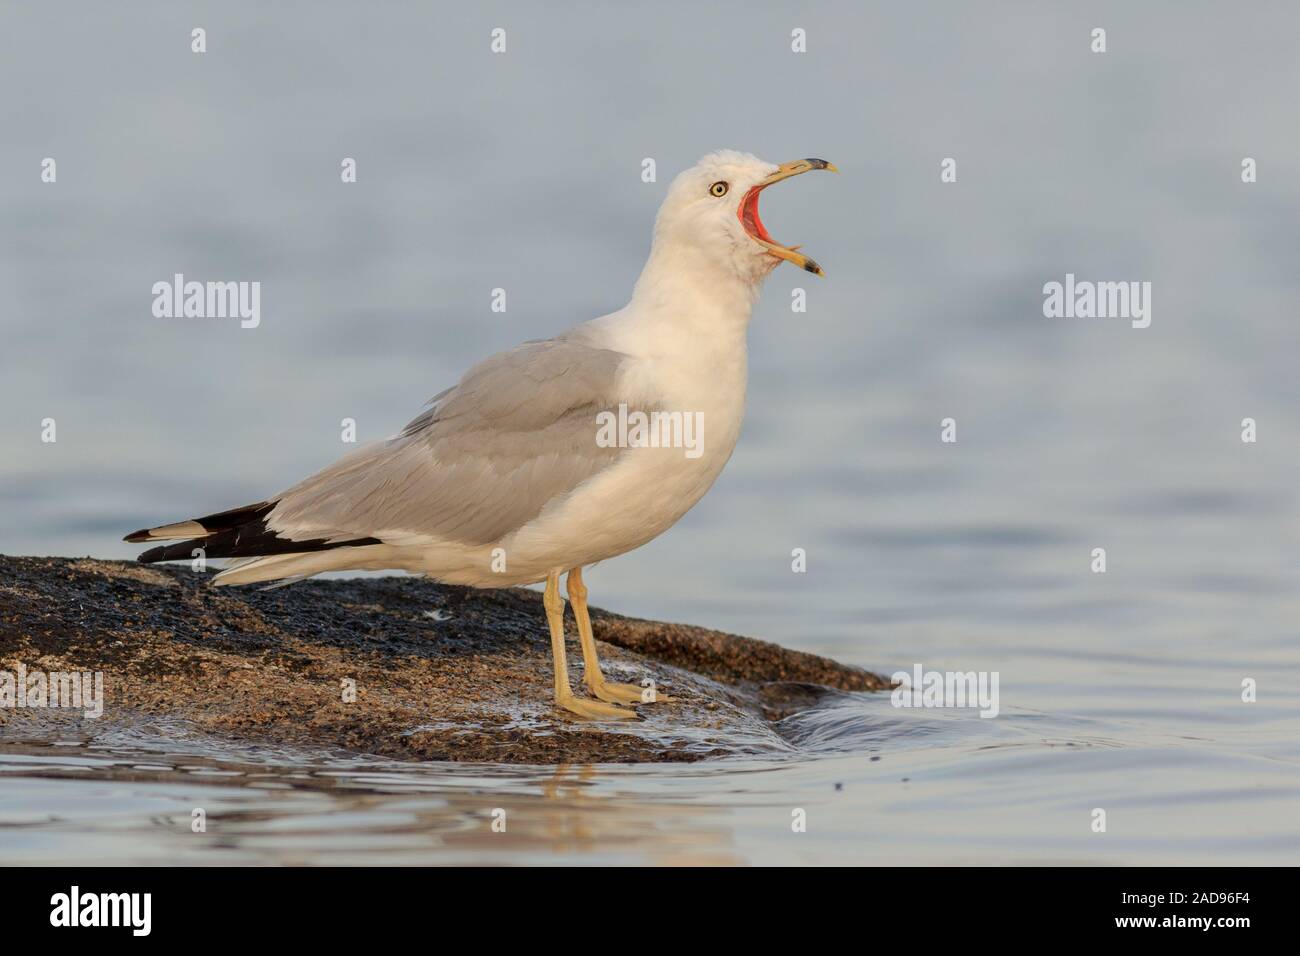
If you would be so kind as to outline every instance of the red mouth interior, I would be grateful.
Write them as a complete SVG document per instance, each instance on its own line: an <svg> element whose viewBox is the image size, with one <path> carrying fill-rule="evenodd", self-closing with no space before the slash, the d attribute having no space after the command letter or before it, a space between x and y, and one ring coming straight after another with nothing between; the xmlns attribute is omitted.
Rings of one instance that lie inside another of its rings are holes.
<svg viewBox="0 0 1300 956"><path fill-rule="evenodd" d="M738 209L738 216L747 233L756 238L769 242L775 243L760 219L758 206L759 194L763 187L755 186L748 191L742 200Z"/></svg>

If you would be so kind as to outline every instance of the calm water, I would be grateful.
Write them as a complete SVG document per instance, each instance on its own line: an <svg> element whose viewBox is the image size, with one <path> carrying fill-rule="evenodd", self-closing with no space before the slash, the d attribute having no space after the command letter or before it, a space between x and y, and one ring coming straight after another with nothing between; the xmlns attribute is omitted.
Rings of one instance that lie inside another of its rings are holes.
<svg viewBox="0 0 1300 956"><path fill-rule="evenodd" d="M1300 177L1294 8L1101 5L1084 13L960 3L944 13L822 4L812 13L750 3L630 14L500 4L490 17L459 8L277 4L256 12L160 5L60 18L35 5L0 11L0 336L0 551L129 558L121 533L144 525L259 499L340 454L339 420L354 417L363 440L392 432L477 357L621 306L640 266L664 182L711 147L736 145L775 160L824 155L844 170L764 194L764 220L780 239L805 243L829 273L818 283L783 267L770 280L752 326L750 415L737 453L709 497L666 537L587 576L598 605L759 636L887 672L912 667L1000 672L1001 716L894 709L885 697L858 698L800 728L805 756L784 762L641 768L442 767L250 749L153 730L50 747L0 742L0 862L876 862L1295 863L1300 857L1300 376L1296 376ZM263 325L153 319L151 285L173 275L263 282ZM1153 283L1153 324L1043 318L1041 287L1065 276ZM1111 52L1088 54L1087 31L1107 26ZM491 57L487 31L506 26L510 52ZM358 158L358 184L338 183L341 157ZM207 26L209 53L189 53L192 26ZM808 54L787 52L792 26L808 30ZM938 160L958 159L958 183L938 183ZM1241 157L1258 158L1259 182L1240 183ZM58 184L38 180L44 156L58 159ZM939 443L939 420L957 419L957 443ZM808 313L789 311L793 288L808 288ZM659 183L639 181L645 156L658 160ZM489 312L494 287L508 289L508 312ZM791 549L807 549L808 573L791 573ZM1258 421L1259 442L1240 442L1244 417ZM208 813L206 834L189 832L194 806ZM44 418L57 419L57 443L39 441ZM1090 832L1095 807L1108 810L1107 833ZM494 807L507 810L507 833L490 831ZM807 833L791 833L792 809L807 811ZM1089 570L1096 547L1107 549L1107 573ZM1241 702L1244 679L1258 681L1258 702ZM764 79L737 83L737 62Z"/></svg>

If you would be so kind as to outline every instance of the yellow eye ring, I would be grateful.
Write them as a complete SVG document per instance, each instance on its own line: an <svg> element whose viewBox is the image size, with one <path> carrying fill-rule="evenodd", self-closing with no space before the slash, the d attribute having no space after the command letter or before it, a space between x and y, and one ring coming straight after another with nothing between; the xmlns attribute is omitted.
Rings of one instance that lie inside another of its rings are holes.
<svg viewBox="0 0 1300 956"><path fill-rule="evenodd" d="M710 185L710 193L715 197L721 197L726 195L729 189L729 185L724 181L720 181Z"/></svg>

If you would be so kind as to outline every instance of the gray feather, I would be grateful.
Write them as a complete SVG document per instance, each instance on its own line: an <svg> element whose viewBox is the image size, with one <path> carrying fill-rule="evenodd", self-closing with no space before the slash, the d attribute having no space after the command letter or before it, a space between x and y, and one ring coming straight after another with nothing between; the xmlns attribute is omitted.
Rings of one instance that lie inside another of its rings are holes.
<svg viewBox="0 0 1300 956"><path fill-rule="evenodd" d="M619 371L626 355L563 338L529 343L491 357L468 371L458 385L439 394L395 439L368 445L284 492L267 522L293 538L374 536L399 541L404 534L423 535L470 545L489 545L535 518L550 501L569 493L613 464L625 450L597 446L597 412L618 409Z"/></svg>

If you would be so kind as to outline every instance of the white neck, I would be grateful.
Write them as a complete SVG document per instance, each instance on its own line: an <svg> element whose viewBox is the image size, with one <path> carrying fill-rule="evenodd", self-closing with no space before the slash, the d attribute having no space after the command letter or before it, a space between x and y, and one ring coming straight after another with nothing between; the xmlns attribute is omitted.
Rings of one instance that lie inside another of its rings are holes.
<svg viewBox="0 0 1300 956"><path fill-rule="evenodd" d="M656 241L626 307L579 327L598 344L630 354L708 369L711 363L745 364L746 332L765 274L751 281L701 257L699 253L673 243Z"/></svg>
<svg viewBox="0 0 1300 956"><path fill-rule="evenodd" d="M635 286L628 311L635 312L640 320L654 324L666 333L678 329L683 332L744 336L762 283L747 281L738 274L704 258L696 251L675 244L656 242Z"/></svg>

